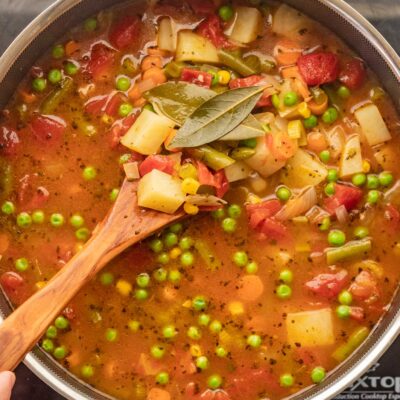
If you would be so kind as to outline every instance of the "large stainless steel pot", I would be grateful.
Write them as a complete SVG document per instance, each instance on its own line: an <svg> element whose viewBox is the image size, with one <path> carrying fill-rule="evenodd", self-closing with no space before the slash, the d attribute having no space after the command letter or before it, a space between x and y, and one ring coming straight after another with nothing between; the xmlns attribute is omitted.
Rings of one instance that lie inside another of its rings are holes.
<svg viewBox="0 0 400 400"><path fill-rule="evenodd" d="M16 39L0 59L0 109L6 104L20 81L38 57L72 26L93 14L122 0L58 0L31 23ZM376 73L384 86L394 100L400 113L400 58L376 29L351 7L342 0L284 0L289 4L321 22L338 35L362 57ZM394 296L391 306L364 344L326 379L323 384L306 389L291 398L296 400L317 399L326 400L331 398L342 391L367 370L388 348L400 332L400 291ZM67 398L75 400L92 399L111 399L74 377L56 363L37 346L32 352L27 355L24 362L34 373L55 390ZM11 309L4 297L0 293L0 321L10 313ZM129 0L133 3L145 0Z"/></svg>

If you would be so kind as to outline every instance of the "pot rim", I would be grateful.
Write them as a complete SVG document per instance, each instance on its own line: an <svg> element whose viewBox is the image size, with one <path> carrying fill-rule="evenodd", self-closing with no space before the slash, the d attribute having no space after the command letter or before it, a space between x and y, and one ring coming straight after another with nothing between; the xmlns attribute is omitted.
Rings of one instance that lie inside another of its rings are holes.
<svg viewBox="0 0 400 400"><path fill-rule="evenodd" d="M308 399L323 400L331 399L341 392L368 370L383 354L395 340L400 332L400 306L396 305L396 310L386 329L369 348L362 358L358 358L353 365L346 368L334 379L329 383L320 385L322 389L316 390L314 394L308 394L311 388L307 388L291 397L297 400L304 400ZM34 19L15 39L9 46L0 58L0 83L4 79L11 67L35 38L55 20L79 4L84 0L57 0ZM314 0L329 8L345 19L369 41L389 67L400 85L400 57L380 32L357 11L343 0ZM30 370L44 382L60 394L71 400L83 400L87 399L78 388L72 386L43 362L43 355L38 353L39 349L35 348L27 354L23 362ZM106 395L90 387L93 392L98 394L103 399L112 399ZM341 369L341 364L328 375L336 376L335 371ZM400 98L396 104L400 112ZM4 320L0 309L0 323ZM84 382L80 381L82 385L87 386ZM384 320L390 316L383 316ZM362 352L362 344L359 351Z"/></svg>

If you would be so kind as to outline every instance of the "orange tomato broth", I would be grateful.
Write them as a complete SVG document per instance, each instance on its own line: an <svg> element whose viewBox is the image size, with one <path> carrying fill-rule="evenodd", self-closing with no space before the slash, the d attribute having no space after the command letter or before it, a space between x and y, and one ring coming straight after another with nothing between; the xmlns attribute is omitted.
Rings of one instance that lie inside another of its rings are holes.
<svg viewBox="0 0 400 400"><path fill-rule="evenodd" d="M384 313L398 284L399 274L396 265L400 259L398 198L366 207L363 199L343 224L333 217L329 229L340 229L349 241L354 238L354 229L361 225L368 228L373 245L368 254L328 266L323 250L329 247L328 232L320 229L321 221L317 224L303 218L284 222L288 232L283 240L271 240L249 227L245 203L249 203L249 191L261 199L273 199L276 188L281 184L278 173L267 178L253 177L233 184L225 197L228 203L242 206L235 233L223 232L221 220L227 217L228 205L224 208L224 217L202 213L183 222L178 238L191 237L194 244L189 250L194 256L194 265L184 266L180 260L182 251L177 244L166 250L170 260L164 265L149 247L153 238L130 249L106 266L105 272L80 291L63 312L69 327L58 329L55 339L49 333L41 342L66 350L59 362L74 374L96 388L120 399L148 399L152 400L207 399L232 400L281 399L313 384L312 374L318 366L328 373L341 361L331 355L362 327L371 330ZM140 67L132 73L121 64L127 56L137 65L156 44L156 15L170 15L179 23L190 27L201 20L186 3L170 1L152 8L138 9L128 5L101 12L97 17L97 30L88 32L81 26L72 29L59 43L68 46L69 55L56 59L49 53L40 58L2 114L0 122L1 134L2 202L12 201L16 208L15 213L1 213L1 284L12 303L17 306L45 284L83 246L69 220L76 213L84 217L84 227L92 231L112 205L112 191L119 187L125 175L118 159L130 151L119 145L111 145L113 137L112 124L121 117L85 114L84 107L89 99L115 91L115 78L123 73L133 80L140 80ZM114 58L101 79L96 80L82 68L71 77L76 87L51 113L66 125L60 144L53 143L53 138L38 138L32 134L31 122L43 101L54 87L49 81L43 93L31 90L32 79L54 68L62 69L66 59L87 64L92 43L108 39L109 28L123 16L142 14L142 28L132 44L123 50L114 52ZM306 346L288 341L288 315L322 309L331 310L333 340L330 344ZM396 159L399 146L399 119L389 98L384 95L375 100L392 134L392 139L383 146L387 155L381 165L374 159L374 150L363 141L362 152L373 173L389 170L396 181L400 171ZM309 289L304 285L322 274L337 274L347 270L346 282L341 290L353 290L352 306L362 310L363 317L338 318L338 294L327 296ZM302 48L313 48L319 45L348 59L353 54L337 37L315 22L311 22L307 33L296 37ZM369 69L366 82L345 101L345 115L335 123L351 133L345 119L353 121L352 107L370 99L371 90L377 91L378 81ZM269 55L282 37L273 33L266 17L262 36L249 46ZM15 216L23 210L31 214L38 209L44 210L45 221L24 228L17 225ZM364 270L376 292L364 298L352 286ZM150 274L146 300L134 298L139 288L135 279L142 273ZM257 268L236 265L232 257L239 251L247 252L248 263L255 261ZM61 213L66 221L59 227L52 226L48 220L53 213ZM161 267L168 271L170 277L159 283L152 274ZM200 311L194 309L193 300L197 295L206 299L207 307ZM97 174L93 180L82 179L83 170L89 166L95 167ZM284 299L279 297L276 290L283 285L291 287L291 297ZM170 339L163 337L163 328L169 325L175 326L176 335ZM151 347L158 345L166 352L160 360L152 356ZM319 206L324 205L324 182L317 187ZM92 135L83 133L82 120L97 132ZM28 268L16 268L16 261L22 258L28 259ZM187 331L192 327L198 328L200 338L190 338ZM10 132L16 132L19 138L17 146L9 143ZM203 371L199 366L203 360L199 356L206 356L209 364ZM161 382L160 372L169 373L169 383ZM293 275L292 281L280 274L289 269ZM227 352L221 357L214 353L220 346ZM320 148L309 138L308 150ZM210 382L210 376L221 380L217 387ZM143 105L138 101L132 112L139 112ZM164 65L171 60L171 55L164 55ZM339 162L334 160L327 164L335 168ZM158 236L165 242L167 230ZM319 121L321 130L331 129ZM276 8L272 5L270 11L273 18ZM364 199L368 191L362 187ZM171 282L174 275L181 279Z"/></svg>

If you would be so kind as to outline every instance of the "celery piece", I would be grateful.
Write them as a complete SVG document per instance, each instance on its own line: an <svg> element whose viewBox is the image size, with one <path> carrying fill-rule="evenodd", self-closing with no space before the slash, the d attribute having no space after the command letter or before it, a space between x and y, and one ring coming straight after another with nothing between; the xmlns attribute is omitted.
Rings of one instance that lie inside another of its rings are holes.
<svg viewBox="0 0 400 400"><path fill-rule="evenodd" d="M327 249L326 253L328 265L335 264L337 262L346 260L354 257L361 256L371 250L372 244L371 239L365 239L363 240L353 241L348 243L341 247L335 248L331 248Z"/></svg>
<svg viewBox="0 0 400 400"><path fill-rule="evenodd" d="M218 270L222 267L222 263L221 260L216 257L211 250L209 246L205 241L198 239L195 242L194 246L201 258L205 263L208 269L212 271Z"/></svg>
<svg viewBox="0 0 400 400"><path fill-rule="evenodd" d="M333 352L332 356L336 361L341 362L345 360L353 351L355 351L368 336L370 332L369 328L365 327L360 327L355 330L350 336L346 343L345 343L339 347Z"/></svg>
<svg viewBox="0 0 400 400"><path fill-rule="evenodd" d="M257 70L253 68L253 67L249 65L239 56L230 52L223 50L219 50L218 53L219 59L221 63L243 76L248 76L257 74Z"/></svg>
<svg viewBox="0 0 400 400"><path fill-rule="evenodd" d="M74 87L74 81L70 78L65 78L62 82L60 87L56 88L44 99L40 107L41 113L46 115L48 114L52 114L61 102L73 91Z"/></svg>
<svg viewBox="0 0 400 400"><path fill-rule="evenodd" d="M208 166L214 170L218 171L219 170L227 167L233 164L235 160L223 153L216 150L210 146L205 145L200 147L193 150L192 152L194 157L204 162Z"/></svg>

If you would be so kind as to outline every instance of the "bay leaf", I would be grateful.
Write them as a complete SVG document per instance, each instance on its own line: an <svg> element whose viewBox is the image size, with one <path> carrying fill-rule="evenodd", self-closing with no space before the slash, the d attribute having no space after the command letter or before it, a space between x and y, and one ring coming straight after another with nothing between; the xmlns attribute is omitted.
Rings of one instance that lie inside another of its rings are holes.
<svg viewBox="0 0 400 400"><path fill-rule="evenodd" d="M265 132L263 128L261 123L255 118L253 114L250 114L243 122L226 135L220 138L219 141L243 140L264 136Z"/></svg>
<svg viewBox="0 0 400 400"><path fill-rule="evenodd" d="M156 112L173 120L177 125L181 126L190 115L202 104L216 95L214 91L204 88L194 84L182 82L168 82L152 89L145 93L144 96L153 106Z"/></svg>
<svg viewBox="0 0 400 400"><path fill-rule="evenodd" d="M247 118L261 97L265 88L258 86L251 87L239 88L222 93L208 100L197 108L190 116L179 130L171 143L171 147L195 147L212 142L219 139L229 133Z"/></svg>

